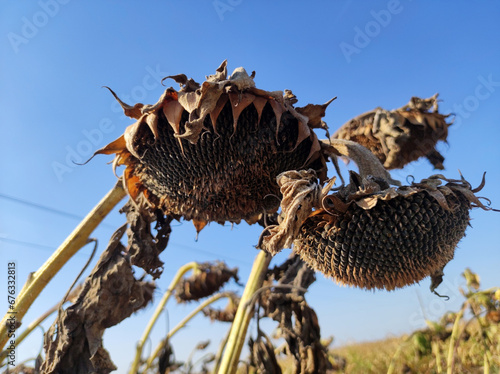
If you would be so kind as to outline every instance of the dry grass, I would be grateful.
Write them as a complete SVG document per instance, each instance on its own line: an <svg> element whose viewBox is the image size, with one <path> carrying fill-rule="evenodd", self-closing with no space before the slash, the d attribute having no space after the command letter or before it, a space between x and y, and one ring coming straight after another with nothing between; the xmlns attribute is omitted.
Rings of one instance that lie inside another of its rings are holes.
<svg viewBox="0 0 500 374"><path fill-rule="evenodd" d="M377 373L386 372L392 357L398 348L405 339L405 337L400 337L398 338L390 338L378 341L357 343L348 345L338 348L332 350L332 353L336 356L342 357L346 359L345 373Z"/></svg>
<svg viewBox="0 0 500 374"><path fill-rule="evenodd" d="M343 346L332 350L333 355L343 357L346 363L345 368L336 372L349 373L391 373L418 373L448 373L447 356L450 345L451 335L441 340L445 336L451 334L451 327L447 327L444 334L431 328L414 332L413 334L371 342L366 342ZM454 354L453 373L500 373L500 325L495 323L488 324L484 318L479 318L460 323L459 328L458 345ZM391 361L393 361L393 366L391 369Z"/></svg>

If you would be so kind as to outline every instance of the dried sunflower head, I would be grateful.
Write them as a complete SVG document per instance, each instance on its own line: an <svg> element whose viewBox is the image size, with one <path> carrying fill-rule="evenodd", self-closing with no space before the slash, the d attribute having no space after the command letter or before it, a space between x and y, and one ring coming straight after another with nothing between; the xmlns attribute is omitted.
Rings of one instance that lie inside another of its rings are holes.
<svg viewBox="0 0 500 374"><path fill-rule="evenodd" d="M115 154L114 167L125 164L124 181L126 188L133 200L143 193L153 207L162 209L165 214L193 221L199 231L209 221L223 222L228 221L237 223L243 219L253 224L261 213L275 211L278 207L278 201L270 195L279 195L279 188L274 178L283 171L307 168L313 168L322 179L326 178L326 167L320 144L312 128L325 126L321 119L329 102L323 105L308 105L302 108L293 108L297 100L291 91L266 91L255 87L254 72L249 76L243 68L237 68L228 79L225 60L215 74L207 77L206 81L200 84L182 74L166 77L173 79L181 85L179 92L169 87L155 105L136 104L132 106L125 104L112 92L128 116L137 120L133 125L129 126L121 137L99 150L95 154Z"/></svg>
<svg viewBox="0 0 500 374"><path fill-rule="evenodd" d="M216 321L225 322L233 322L235 317L240 300L241 299L232 292L229 297L228 303L224 309L217 309L210 307L204 308L202 312L205 316L209 317L212 322Z"/></svg>
<svg viewBox="0 0 500 374"><path fill-rule="evenodd" d="M432 291L439 285L443 268L453 257L456 246L463 236L469 221L469 211L473 206L488 210L475 195L484 185L484 181L474 190L466 180L450 180L441 175L435 175L409 186L393 187L384 170L375 157L367 158L365 153L364 159L359 161L361 175L351 171L349 184L337 188L334 193L330 193L330 184L323 188L315 182L314 171L287 172L277 177L283 193L281 221L279 225L267 228L260 243L260 247L274 253L293 244L295 252L310 266L341 283L369 289L382 288L389 290L417 282L427 276L433 277ZM352 142L336 141L331 145L346 156L360 154L356 150L360 145ZM363 163L372 164L373 168L362 167ZM352 150L343 152L342 147Z"/></svg>
<svg viewBox="0 0 500 374"><path fill-rule="evenodd" d="M175 295L178 302L184 302L195 301L211 295L215 293L226 283L231 279L233 279L238 283L239 279L237 274L239 268L229 269L224 262L217 262L215 263L203 263L199 264L191 276L183 279L178 283L175 289Z"/></svg>
<svg viewBox="0 0 500 374"><path fill-rule="evenodd" d="M390 169L402 168L407 164L421 157L426 157L436 169L444 169L443 163L444 158L435 148L438 141L446 141L448 133L448 126L452 125L445 120L451 115L443 115L438 112L438 93L430 98L424 99L413 96L408 104L398 109L389 111L381 108L377 108L352 119L339 128L333 136L334 138L354 141L368 148L383 164L385 168Z"/></svg>

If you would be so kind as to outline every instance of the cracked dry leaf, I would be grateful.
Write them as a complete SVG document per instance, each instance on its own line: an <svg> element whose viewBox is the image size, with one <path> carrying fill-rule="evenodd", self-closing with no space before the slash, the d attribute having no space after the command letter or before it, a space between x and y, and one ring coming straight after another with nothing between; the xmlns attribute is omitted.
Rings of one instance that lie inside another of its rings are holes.
<svg viewBox="0 0 500 374"><path fill-rule="evenodd" d="M448 128L453 122L445 122L450 115L443 115L438 112L438 94L424 100L413 96L408 104L398 109L390 111L378 108L352 119L339 128L332 138L351 140L364 146L374 153L386 169L395 169L402 168L407 164L422 157L426 157L436 169L444 169L443 163L444 158L435 148L438 141L447 141Z"/></svg>
<svg viewBox="0 0 500 374"><path fill-rule="evenodd" d="M303 108L293 108L295 100L291 91L267 91L257 88L254 81L255 74L248 75L244 68L238 68L227 78L227 64L225 60L218 69L201 84L182 74L169 77L181 85L180 91L169 87L155 105L138 104L131 106L117 99L127 115L137 120L125 130L124 135L95 154L115 154L113 168L125 164L124 184L132 199L136 200L144 196L152 208L162 210L166 215L193 221L198 231L209 222L256 222L263 213L273 213L278 207L279 188L275 179L278 174L287 170L313 169L321 178L326 179L326 161L317 137L312 128L320 126L327 128L321 120L329 103L322 105L310 105Z"/></svg>
<svg viewBox="0 0 500 374"><path fill-rule="evenodd" d="M116 369L108 353L102 345L102 337L105 329L117 324L138 310L145 307L151 300L155 287L153 283L141 281L134 278L130 262L124 254L125 249L120 240L126 229L125 225L116 231L92 272L87 278L76 302L60 313L54 323L45 335L44 343L45 359L41 368L42 373L75 374L93 373L102 374L109 373Z"/></svg>

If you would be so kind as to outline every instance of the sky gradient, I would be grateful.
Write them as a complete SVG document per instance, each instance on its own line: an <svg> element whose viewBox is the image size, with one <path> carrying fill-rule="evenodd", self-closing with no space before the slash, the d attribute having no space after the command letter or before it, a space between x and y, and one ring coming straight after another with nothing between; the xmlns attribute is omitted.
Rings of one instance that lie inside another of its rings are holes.
<svg viewBox="0 0 500 374"><path fill-rule="evenodd" d="M117 138L132 121L126 117L104 86L110 86L126 103L155 103L165 89L159 82L164 76L182 73L201 82L227 58L229 72L240 66L256 73L256 86L269 91L291 89L299 100L297 106L323 103L337 95L324 117L332 133L352 117L379 106L389 110L405 105L412 96L429 97L439 91L441 113L456 113L455 122L450 128L448 144L440 143L437 149L446 157L444 176L458 179L460 170L475 188L486 170L486 185L479 195L491 198L493 207L499 208L500 162L500 23L500 4L496 2L366 1L269 2L248 0L136 2L87 2L44 0L36 2L2 2L0 13L0 123L4 135L0 139L0 255L2 268L11 260L18 264L18 292L30 272L37 270L84 216L116 182L107 156L98 156L82 167L72 163L84 161L96 150ZM436 320L447 310L456 310L463 301L456 288L463 283L460 275L467 266L480 274L483 288L500 285L500 214L475 209L471 213L471 226L445 270L445 279L438 292L451 296L447 302L429 293L429 279L400 290L371 292L340 286L318 274L306 297L318 315L324 338L333 335L337 344L381 338L424 327L424 316ZM239 267L242 281L246 280L256 253L254 246L261 231L258 226L210 224L195 241L196 232L190 222L175 222L169 245L160 258L166 263L154 300L159 300L177 269L186 262L224 260L231 267ZM154 309L150 307L107 331L103 341L120 373L127 371L135 345ZM25 317L26 324L60 300L92 251L89 245L81 250L50 283ZM227 327L198 317L172 340L177 359L184 360L198 341L214 336L209 349L214 352ZM171 305L152 334L152 346L193 307ZM95 232L101 254L114 230L126 220L115 210ZM419 180L436 173L425 159L390 174L404 182L409 174ZM41 346L41 331L37 331L18 348L18 360L36 356ZM6 278L0 287L0 310L6 310ZM291 251L285 249L273 263L281 263ZM67 214L37 208L23 202L38 204ZM253 323L248 331L255 335L256 327Z"/></svg>

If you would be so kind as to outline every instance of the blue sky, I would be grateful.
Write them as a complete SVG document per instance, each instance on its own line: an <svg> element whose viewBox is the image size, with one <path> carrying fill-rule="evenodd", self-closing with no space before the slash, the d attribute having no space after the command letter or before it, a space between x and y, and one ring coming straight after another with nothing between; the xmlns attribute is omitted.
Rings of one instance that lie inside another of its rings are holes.
<svg viewBox="0 0 500 374"><path fill-rule="evenodd" d="M498 188L500 184L500 125L500 4L496 2L366 1L269 2L244 0L136 2L80 2L64 0L44 0L33 2L3 2L0 16L0 124L3 135L0 139L0 239L2 267L9 261L17 261L19 291L29 272L37 270L77 224L79 220L22 204L4 196L21 199L79 216L85 215L116 182L107 156L99 156L83 167L67 161L85 159L96 150L119 136L131 121L123 115L103 85L110 86L124 101L154 103L165 89L158 82L164 76L183 73L200 82L227 58L230 72L239 65L256 72L256 85L267 90L292 89L299 99L298 106L324 102L337 95L338 99L328 108L325 119L332 133L350 118L379 106L390 109L405 105L411 96L429 97L439 91L442 113L456 112L456 122L450 129L449 144L440 144L439 149L446 158L444 175L456 179L459 169L474 186L479 184L483 171L487 171L486 185L480 195L490 197L494 207L500 207ZM423 327L422 314L433 320L449 309L457 309L462 300L457 291L461 273L467 266L480 274L484 287L500 286L500 214L473 210L471 224L452 261L445 269L446 278L439 291L452 297L448 303L428 292L429 280L392 292L371 292L338 286L318 273L318 281L309 289L308 300L318 313L323 336L334 335L337 343L375 339ZM203 230L197 242L191 222L174 223L171 242L161 257L166 264L156 297L158 301L178 267L190 261L223 260L240 270L241 279L245 281L256 253L254 247L261 229L244 224L233 227L213 224ZM153 311L152 306L105 333L105 345L122 373L128 368L135 344ZM86 246L64 267L27 313L27 324L60 299L92 250ZM212 352L228 326L213 324L199 317L172 340L178 359L185 358L197 341L213 335ZM162 318L152 336L153 345L192 308L170 304L168 317ZM93 236L99 238L99 253L104 249L114 229L125 221L115 210ZM391 175L403 180L411 173L417 180L435 173L425 159ZM18 348L18 360L35 356L42 345L40 330ZM6 309L4 285L0 289L0 308ZM275 261L280 262L290 253L286 249Z"/></svg>

